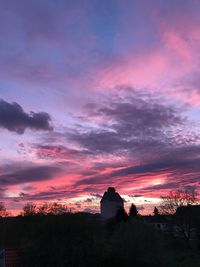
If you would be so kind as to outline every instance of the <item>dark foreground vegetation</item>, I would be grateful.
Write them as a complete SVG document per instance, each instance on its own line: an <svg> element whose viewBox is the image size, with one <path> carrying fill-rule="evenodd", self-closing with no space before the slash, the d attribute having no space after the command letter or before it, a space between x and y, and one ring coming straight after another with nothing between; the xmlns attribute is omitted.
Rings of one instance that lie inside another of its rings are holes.
<svg viewBox="0 0 200 267"><path fill-rule="evenodd" d="M191 243L190 247L180 238L176 239L160 232L151 225L143 222L137 218L130 218L124 221L114 219L106 222L102 221L98 215L79 213L74 214L70 213L64 215L32 216L21 216L13 218L0 218L0 248L17 248L20 252L20 262L19 267L99 267L119 266L122 267L130 266L135 267L196 267L200 266L200 253L197 242Z"/></svg>

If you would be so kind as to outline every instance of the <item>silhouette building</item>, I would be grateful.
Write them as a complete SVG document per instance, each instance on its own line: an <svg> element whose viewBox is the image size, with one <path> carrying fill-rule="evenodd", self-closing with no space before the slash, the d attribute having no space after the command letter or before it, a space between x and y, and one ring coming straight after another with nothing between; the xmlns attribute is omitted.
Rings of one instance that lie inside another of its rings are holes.
<svg viewBox="0 0 200 267"><path fill-rule="evenodd" d="M117 210L121 207L125 208L124 207L124 201L119 194L119 193L116 192L114 187L109 187L107 191L104 194L102 198L100 203L101 209L101 215L104 219L108 219L114 217L116 214Z"/></svg>

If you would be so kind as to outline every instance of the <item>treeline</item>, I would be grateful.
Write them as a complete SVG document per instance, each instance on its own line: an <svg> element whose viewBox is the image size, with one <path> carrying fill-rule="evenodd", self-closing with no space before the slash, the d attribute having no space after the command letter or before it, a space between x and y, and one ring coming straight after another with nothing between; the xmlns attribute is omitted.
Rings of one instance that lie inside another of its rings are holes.
<svg viewBox="0 0 200 267"><path fill-rule="evenodd" d="M29 202L24 206L20 215L25 216L44 215L62 215L71 212L71 211L66 204L62 204L57 202L52 202L40 204L34 204L36 203ZM5 217L12 216L12 214L8 212L3 202L0 202L0 217Z"/></svg>
<svg viewBox="0 0 200 267"><path fill-rule="evenodd" d="M140 267L196 267L200 266L199 252L197 247L189 249L182 240L165 235L150 224L143 222L139 216L128 216L125 221L118 215L111 220L103 221L99 215L95 215L84 213L67 213L59 216L52 215L44 216L21 216L4 218L0 219L0 248L17 248L20 253L20 258L19 267L104 267L109 267L116 266L131 267L135 266Z"/></svg>
<svg viewBox="0 0 200 267"><path fill-rule="evenodd" d="M62 204L57 202L52 202L54 203L46 203L42 204L28 203L24 206L21 215L25 216L44 215L62 215L68 213L72 212L71 211L66 204Z"/></svg>
<svg viewBox="0 0 200 267"><path fill-rule="evenodd" d="M105 221L97 213L96 215L82 212L72 214L65 204L55 203L49 203L38 205L31 203L27 203L23 208L21 215L16 217L7 217L7 212L5 207L1 202L0 237L0 249L7 248L15 248L19 251L20 259L18 267L107 267L168 267L200 267L200 234L199 239L190 241L190 246L188 246L188 239L178 238L171 234L166 234L158 229L151 223L144 221L144 217L140 216L136 206L132 204L127 214L122 207L117 212L115 217ZM166 211L169 206L169 212L184 204L197 203L187 195L179 192L164 199L163 206ZM181 228L187 226L188 232L193 229L184 223L189 222L191 226L191 219L187 213L187 221L185 220L185 215L177 218L171 222ZM155 219L160 218L160 211L155 206L153 214ZM196 229L200 230L200 226Z"/></svg>
<svg viewBox="0 0 200 267"><path fill-rule="evenodd" d="M57 202L50 202L41 204L37 204L33 202L29 202L25 204L25 205L22 209L20 215L25 216L45 215L61 215L72 212L70 208L65 204L64 204ZM118 212L118 216L123 216L125 220L128 216L132 217L140 215L139 214L137 207L132 203L130 207L129 212L127 213L124 208L120 208ZM9 212L7 210L4 203L0 201L0 217L6 217L11 216L13 215ZM153 215L155 215L155 216L160 214L158 208L154 206Z"/></svg>

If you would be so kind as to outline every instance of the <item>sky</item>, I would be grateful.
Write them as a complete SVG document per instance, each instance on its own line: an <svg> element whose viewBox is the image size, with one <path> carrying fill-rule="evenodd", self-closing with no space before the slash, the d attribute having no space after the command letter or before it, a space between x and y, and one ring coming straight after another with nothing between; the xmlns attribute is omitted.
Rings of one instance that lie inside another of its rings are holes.
<svg viewBox="0 0 200 267"><path fill-rule="evenodd" d="M153 206L159 205L160 199L171 191L179 189L200 191L200 15L200 0L28 0L0 0L0 6L0 199L13 214L18 214L24 205L28 202L42 203L52 201L64 202L74 211L99 212L99 202L103 193L111 185L124 197L126 209L134 201L141 213L150 213Z"/></svg>

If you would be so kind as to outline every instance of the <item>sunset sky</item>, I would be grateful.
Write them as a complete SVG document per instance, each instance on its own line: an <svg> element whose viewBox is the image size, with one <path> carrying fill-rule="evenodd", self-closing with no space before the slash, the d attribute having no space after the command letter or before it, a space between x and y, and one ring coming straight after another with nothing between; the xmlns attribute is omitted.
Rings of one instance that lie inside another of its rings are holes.
<svg viewBox="0 0 200 267"><path fill-rule="evenodd" d="M26 202L37 202L58 201L68 204L74 211L79 210L98 212L100 198L108 186L114 186L126 201L126 208L133 202L137 205L141 213L151 212L152 206L159 205L160 198L172 190L183 189L199 189L200 182L200 0L6 0L0 0L0 164L0 199L13 214L17 214Z"/></svg>

